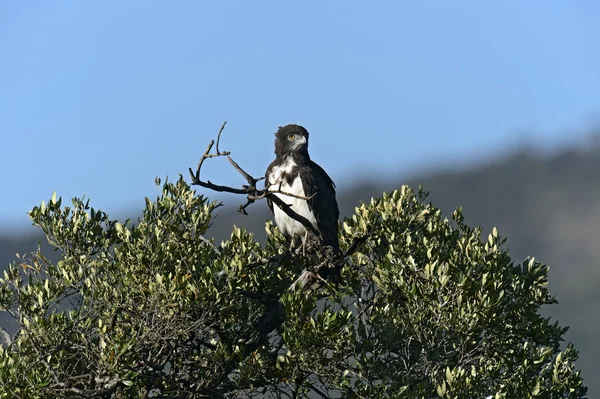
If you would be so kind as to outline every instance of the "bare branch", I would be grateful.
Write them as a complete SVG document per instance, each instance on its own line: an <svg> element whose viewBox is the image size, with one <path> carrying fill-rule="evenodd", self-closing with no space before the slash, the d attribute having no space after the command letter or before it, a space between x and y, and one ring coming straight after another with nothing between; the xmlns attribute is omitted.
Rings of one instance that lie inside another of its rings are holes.
<svg viewBox="0 0 600 399"><path fill-rule="evenodd" d="M227 122L225 121L224 120L223 124L220 129L218 135L217 139L216 148L217 154L220 154L219 147L219 145L221 134L224 129Z"/></svg>
<svg viewBox="0 0 600 399"><path fill-rule="evenodd" d="M208 245L214 250L217 255L220 255L221 253L221 252L213 242L202 235L198 235L198 236L202 241Z"/></svg>
<svg viewBox="0 0 600 399"><path fill-rule="evenodd" d="M205 182L201 181L200 176L201 167L206 159L221 156L228 156L229 152L214 153L212 154L209 152L214 144L214 140L211 140L205 152L200 159L195 174L190 167L189 170L193 185L199 185L203 187L211 189L215 191L224 192L229 192L237 194L247 194L247 191L243 189L237 189L225 186L215 185L209 181Z"/></svg>
<svg viewBox="0 0 600 399"><path fill-rule="evenodd" d="M292 210L292 206L286 203L280 198L272 193L267 193L267 197L281 209L287 215L293 219L301 223L305 228L316 236L320 238L320 234L314 226L309 220Z"/></svg>
<svg viewBox="0 0 600 399"><path fill-rule="evenodd" d="M228 155L227 157L229 161L238 172L247 180L250 185L262 179L264 179L264 177L259 179L255 179L246 172Z"/></svg>
<svg viewBox="0 0 600 399"><path fill-rule="evenodd" d="M280 194L299 199L308 200L312 199L317 194L316 192L310 196L309 197L297 195L295 194L280 190L262 190L263 192L260 196L254 197L252 198L255 200L264 199L262 198L267 198L269 194Z"/></svg>

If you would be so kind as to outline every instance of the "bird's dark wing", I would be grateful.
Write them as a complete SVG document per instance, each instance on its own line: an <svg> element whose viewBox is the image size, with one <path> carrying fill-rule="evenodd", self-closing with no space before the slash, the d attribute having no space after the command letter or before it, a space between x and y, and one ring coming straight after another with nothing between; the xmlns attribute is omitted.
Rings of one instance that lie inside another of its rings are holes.
<svg viewBox="0 0 600 399"><path fill-rule="evenodd" d="M276 164L277 160L274 160L268 167L265 174L265 180L264 186L265 184L265 189L266 191L269 187L269 176L271 173ZM268 198L267 199L267 203L272 213L274 213L272 201Z"/></svg>
<svg viewBox="0 0 600 399"><path fill-rule="evenodd" d="M299 168L299 172L305 195L312 198L307 201L310 210L314 213L318 228L322 236L324 244L332 247L336 252L339 251L338 226L339 212L335 191L335 185L332 180L320 166L310 160L307 164Z"/></svg>

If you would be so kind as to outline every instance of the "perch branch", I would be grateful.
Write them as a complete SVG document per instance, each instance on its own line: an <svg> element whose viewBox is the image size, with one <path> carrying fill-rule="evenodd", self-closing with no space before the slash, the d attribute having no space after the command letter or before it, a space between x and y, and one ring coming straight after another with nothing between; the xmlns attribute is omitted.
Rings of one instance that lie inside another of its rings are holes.
<svg viewBox="0 0 600 399"><path fill-rule="evenodd" d="M325 260L318 264L311 267L306 268L291 286L290 289L293 291L300 287L301 291L317 287L329 281L337 281L341 273L342 267L346 264L349 257L356 252L357 252L370 236L371 231L362 236L354 237L352 242L346 251L342 254L333 257L325 256Z"/></svg>

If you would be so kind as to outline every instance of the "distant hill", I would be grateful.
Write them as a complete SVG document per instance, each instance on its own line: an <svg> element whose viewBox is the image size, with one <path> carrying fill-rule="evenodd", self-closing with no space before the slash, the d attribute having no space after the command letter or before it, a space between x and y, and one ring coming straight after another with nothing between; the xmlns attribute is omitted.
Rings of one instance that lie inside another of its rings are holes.
<svg viewBox="0 0 600 399"><path fill-rule="evenodd" d="M600 373L600 341L596 338L600 331L600 292L597 288L600 282L600 144L596 143L585 148L571 149L548 155L537 154L524 148L502 158L458 170L443 170L402 180L379 177L371 181L357 181L354 186L340 189L338 196L342 215L349 216L360 202L407 184L415 188L421 185L430 193L430 201L447 214L462 205L468 224L482 226L486 235L496 225L501 235L508 237L508 246L515 263L530 255L550 265L550 288L561 304L548 308L547 314L559 320L560 324L572 326L566 337L581 351L578 367L582 368L591 397L600 396L600 382L593 377ZM270 217L266 204L255 204L249 208L249 216L240 215L235 211L242 199L230 195L225 201L226 207L221 208L210 233L219 239L227 237L233 224L252 230L261 241L264 237L264 221ZM0 265L5 265L14 259L14 253L34 249L39 237L16 237L0 236ZM204 192L210 197L212 193Z"/></svg>

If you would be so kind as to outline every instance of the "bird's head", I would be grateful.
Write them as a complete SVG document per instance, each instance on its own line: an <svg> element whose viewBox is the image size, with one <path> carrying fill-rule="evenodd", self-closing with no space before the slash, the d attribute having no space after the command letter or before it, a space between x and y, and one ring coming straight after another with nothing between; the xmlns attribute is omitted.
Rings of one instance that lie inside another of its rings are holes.
<svg viewBox="0 0 600 399"><path fill-rule="evenodd" d="M308 156L308 143L309 133L304 127L294 124L290 124L285 126L279 127L278 131L275 134L276 137L275 142L275 153L279 158L287 155L300 154L298 155Z"/></svg>

